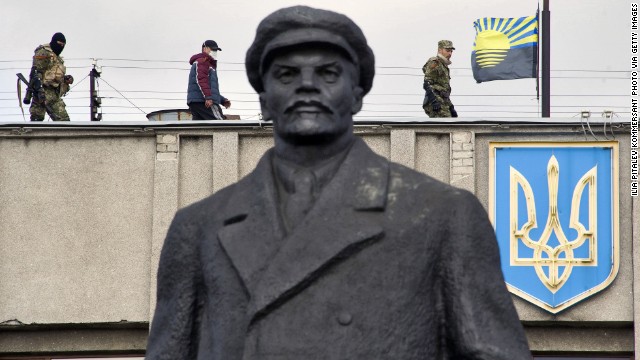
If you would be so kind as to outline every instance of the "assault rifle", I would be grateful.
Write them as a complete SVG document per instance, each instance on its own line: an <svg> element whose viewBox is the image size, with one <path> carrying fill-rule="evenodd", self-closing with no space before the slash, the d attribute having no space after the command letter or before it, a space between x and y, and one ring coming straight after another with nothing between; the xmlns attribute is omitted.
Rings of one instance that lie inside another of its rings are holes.
<svg viewBox="0 0 640 360"><path fill-rule="evenodd" d="M27 90L23 102L25 104L30 104L30 103L35 91L36 95L42 88L42 83L39 75L34 67L32 67L29 77L29 83L25 82L27 85ZM24 77L20 72L16 75L23 81L25 81Z"/></svg>
<svg viewBox="0 0 640 360"><path fill-rule="evenodd" d="M39 103L44 105L50 117L54 120L56 120L56 116L53 111L49 104L47 104L46 99L39 74L38 74L33 67L30 77L31 77L31 82L27 81L27 80L22 73L17 73L18 81L18 91L20 96L20 81L24 82L27 87L26 95L23 100L23 104L30 104L33 96L35 95L35 99L36 103Z"/></svg>

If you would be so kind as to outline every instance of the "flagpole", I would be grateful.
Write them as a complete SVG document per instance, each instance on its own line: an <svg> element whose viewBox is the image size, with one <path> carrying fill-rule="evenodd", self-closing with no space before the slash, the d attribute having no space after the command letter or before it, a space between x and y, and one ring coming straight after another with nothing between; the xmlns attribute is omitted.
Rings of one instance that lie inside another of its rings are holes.
<svg viewBox="0 0 640 360"><path fill-rule="evenodd" d="M541 92L540 85L540 55L541 47L540 49L541 39L540 30L541 28L540 23L541 21L540 4L538 0L538 6L536 12L536 18L538 33L536 48L535 61L535 68L533 74L536 80L536 99L540 104L540 90Z"/></svg>
<svg viewBox="0 0 640 360"><path fill-rule="evenodd" d="M541 36L542 36L542 117L550 118L550 21L549 0L544 0L543 3Z"/></svg>

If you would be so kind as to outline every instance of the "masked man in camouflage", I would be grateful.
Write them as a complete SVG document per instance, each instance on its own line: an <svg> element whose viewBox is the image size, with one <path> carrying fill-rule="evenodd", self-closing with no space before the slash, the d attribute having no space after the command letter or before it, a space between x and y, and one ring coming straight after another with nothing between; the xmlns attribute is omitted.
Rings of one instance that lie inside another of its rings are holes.
<svg viewBox="0 0 640 360"><path fill-rule="evenodd" d="M61 33L55 33L50 43L41 45L36 48L33 58L33 64L30 81L34 85L34 76L39 77L41 84L40 89L34 88L34 99L30 108L30 117L31 121L43 121L47 112L53 121L70 121L69 116L65 108L65 104L61 98L64 95L69 91L69 85L73 83L73 77L65 74L66 70L63 59L60 55L63 50L66 43L66 37Z"/></svg>
<svg viewBox="0 0 640 360"><path fill-rule="evenodd" d="M438 51L437 56L429 58L422 69L424 74L424 82L423 87L425 91L425 97L423 101L423 108L425 112L430 118L447 117L458 117L457 113L450 99L451 90L450 81L450 72L448 67L451 63L450 59L452 54L455 49L451 41L447 40L442 40L438 42Z"/></svg>

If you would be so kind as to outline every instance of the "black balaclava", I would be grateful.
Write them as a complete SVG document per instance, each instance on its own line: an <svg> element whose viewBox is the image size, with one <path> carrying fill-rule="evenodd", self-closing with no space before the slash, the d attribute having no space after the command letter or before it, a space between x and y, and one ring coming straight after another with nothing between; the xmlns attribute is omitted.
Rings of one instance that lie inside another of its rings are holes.
<svg viewBox="0 0 640 360"><path fill-rule="evenodd" d="M64 48L64 45L61 45L56 42L60 41L66 44L66 39L64 35L59 32L54 34L50 43L50 45L53 51L56 55L60 55Z"/></svg>

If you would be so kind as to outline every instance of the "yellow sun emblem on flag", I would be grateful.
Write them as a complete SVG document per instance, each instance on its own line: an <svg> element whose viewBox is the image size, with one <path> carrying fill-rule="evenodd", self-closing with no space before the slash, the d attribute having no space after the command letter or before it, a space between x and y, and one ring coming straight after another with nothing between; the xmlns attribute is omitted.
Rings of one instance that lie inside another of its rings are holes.
<svg viewBox="0 0 640 360"><path fill-rule="evenodd" d="M523 47L527 47L537 45L538 39L538 24L536 15L527 17L515 18L487 18L479 19L473 23L476 30L476 37L473 49L476 56L476 61L479 67L484 68L496 66L506 58L509 50Z"/></svg>

